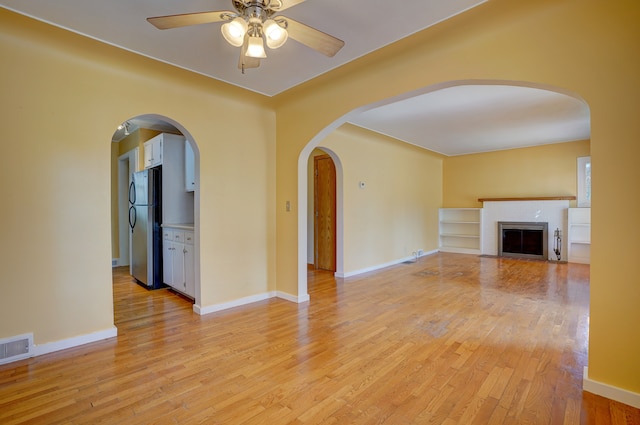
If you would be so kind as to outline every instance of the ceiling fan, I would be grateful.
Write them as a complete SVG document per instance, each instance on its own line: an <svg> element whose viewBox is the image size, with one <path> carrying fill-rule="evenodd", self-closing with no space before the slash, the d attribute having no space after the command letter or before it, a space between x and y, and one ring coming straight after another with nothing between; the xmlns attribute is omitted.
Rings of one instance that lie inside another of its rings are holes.
<svg viewBox="0 0 640 425"><path fill-rule="evenodd" d="M194 25L218 22L225 22L221 28L222 34L226 41L236 47L241 47L238 67L244 73L245 68L257 68L260 64L260 59L266 58L265 44L272 49L278 48L284 44L289 37L329 57L333 57L344 45L344 41L316 29L284 16L276 15L280 12L305 1L306 0L231 0L235 11L212 11L153 17L146 20L159 29L169 29Z"/></svg>

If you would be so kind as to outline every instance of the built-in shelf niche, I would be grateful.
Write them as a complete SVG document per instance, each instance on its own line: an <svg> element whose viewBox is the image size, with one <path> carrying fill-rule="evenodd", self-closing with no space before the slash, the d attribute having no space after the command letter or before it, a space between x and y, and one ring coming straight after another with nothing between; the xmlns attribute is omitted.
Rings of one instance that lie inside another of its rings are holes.
<svg viewBox="0 0 640 425"><path fill-rule="evenodd" d="M568 208L568 261L574 263L590 264L590 246L591 242L590 238L591 230L591 208Z"/></svg>
<svg viewBox="0 0 640 425"><path fill-rule="evenodd" d="M478 208L443 208L439 210L439 250L443 252L448 252L472 254L481 254L482 209Z"/></svg>

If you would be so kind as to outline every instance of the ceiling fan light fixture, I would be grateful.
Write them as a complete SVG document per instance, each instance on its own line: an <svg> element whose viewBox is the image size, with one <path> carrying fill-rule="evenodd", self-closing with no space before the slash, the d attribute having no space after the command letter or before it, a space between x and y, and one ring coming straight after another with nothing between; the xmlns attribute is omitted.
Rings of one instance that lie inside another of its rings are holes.
<svg viewBox="0 0 640 425"><path fill-rule="evenodd" d="M247 46L246 55L247 56L255 58L267 58L262 37L258 36L248 36L248 42Z"/></svg>
<svg viewBox="0 0 640 425"><path fill-rule="evenodd" d="M288 33L286 29L278 24L277 22L271 19L267 19L263 25L263 32L265 36L266 40L267 46L272 49L276 49L280 47L285 43L288 38Z"/></svg>
<svg viewBox="0 0 640 425"><path fill-rule="evenodd" d="M247 22L241 17L237 17L231 21L226 23L221 26L221 31L223 36L228 43L235 47L239 47L243 45L245 35L247 31L248 27Z"/></svg>

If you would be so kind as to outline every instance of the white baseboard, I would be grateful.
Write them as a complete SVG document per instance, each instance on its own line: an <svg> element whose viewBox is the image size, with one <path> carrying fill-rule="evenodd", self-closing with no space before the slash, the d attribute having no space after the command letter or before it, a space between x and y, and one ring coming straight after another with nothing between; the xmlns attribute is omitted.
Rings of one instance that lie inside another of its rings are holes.
<svg viewBox="0 0 640 425"><path fill-rule="evenodd" d="M280 291L277 291L277 297L294 303L302 303L306 302L310 300L310 298L309 294L305 294L300 296L297 296Z"/></svg>
<svg viewBox="0 0 640 425"><path fill-rule="evenodd" d="M75 347L99 341L117 336L117 330L116 326L111 328L96 332L66 339L43 344L34 345L33 356L37 356Z"/></svg>
<svg viewBox="0 0 640 425"><path fill-rule="evenodd" d="M204 315L232 308L260 301L271 298L276 297L295 303L301 303L308 302L310 298L309 294L297 296L281 291L272 291L266 293L250 296L227 302L204 307L197 304L193 304L193 311L197 314ZM411 256L390 262L359 270L353 272L343 273L335 273L335 277L342 278L349 277L368 272L377 270L407 261L414 260L415 256ZM434 250L423 253L420 257L435 254L439 250Z"/></svg>
<svg viewBox="0 0 640 425"><path fill-rule="evenodd" d="M223 303L203 307L196 304L193 305L193 311L197 314L204 315L232 308L241 306L276 297L295 303L302 303L310 300L308 293L303 296L296 296L280 291L271 291L264 293L246 297Z"/></svg>
<svg viewBox="0 0 640 425"><path fill-rule="evenodd" d="M407 261L411 261L416 258L413 256L403 258L399 259L389 262L365 268L350 272L339 273L335 273L336 278L346 278L369 272L375 271L381 269L399 264ZM433 251L424 252L420 257L434 254L438 252L438 250L431 250Z"/></svg>
<svg viewBox="0 0 640 425"><path fill-rule="evenodd" d="M276 296L275 292L271 291L265 293L254 295L223 303L213 305L209 306L201 306L194 304L193 309L195 313L200 315L204 315L224 310L249 304L256 302L261 301L272 298Z"/></svg>
<svg viewBox="0 0 640 425"><path fill-rule="evenodd" d="M588 367L584 366L583 383L583 390L630 406L640 409L640 394L609 385L607 384L592 380L588 376Z"/></svg>

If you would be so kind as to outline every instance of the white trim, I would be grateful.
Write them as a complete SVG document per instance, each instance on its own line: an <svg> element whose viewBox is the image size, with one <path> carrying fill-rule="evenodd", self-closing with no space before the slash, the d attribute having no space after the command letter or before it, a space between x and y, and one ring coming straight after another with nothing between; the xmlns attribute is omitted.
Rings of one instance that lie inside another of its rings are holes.
<svg viewBox="0 0 640 425"><path fill-rule="evenodd" d="M413 256L403 258L399 259L389 262L373 266L350 272L342 273L335 272L335 277L340 278L346 278L369 272L378 270L384 268L399 264L404 262L413 260L416 258ZM432 250L423 253L420 257L434 254L438 252L438 250Z"/></svg>
<svg viewBox="0 0 640 425"><path fill-rule="evenodd" d="M591 198L589 192L589 197L587 197L587 191L591 192L591 187L587 187L586 180L587 168L591 169L591 156L586 156L584 157L578 157L577 160L577 207L581 208L584 207L591 207Z"/></svg>
<svg viewBox="0 0 640 425"><path fill-rule="evenodd" d="M630 406L640 409L640 394L593 380L588 377L588 367L585 365L583 376L583 390Z"/></svg>
<svg viewBox="0 0 640 425"><path fill-rule="evenodd" d="M310 300L309 295L297 297L293 295L279 291L271 291L265 293L254 295L223 303L203 307L197 304L193 304L193 311L197 314L204 315L241 306L277 297L295 303L302 303Z"/></svg>
<svg viewBox="0 0 640 425"><path fill-rule="evenodd" d="M204 307L196 304L194 304L193 309L195 313L200 315L204 315L228 309L241 306L268 299L275 297L276 293L273 291L264 293L250 296L234 300L227 302Z"/></svg>
<svg viewBox="0 0 640 425"><path fill-rule="evenodd" d="M297 296L280 291L277 291L277 297L291 302L300 304L301 303L307 302L310 300L310 296L307 294L299 296Z"/></svg>
<svg viewBox="0 0 640 425"><path fill-rule="evenodd" d="M115 327L96 332L66 339L38 345L34 345L33 356L38 356L83 345L111 338L117 336L117 328Z"/></svg>
<svg viewBox="0 0 640 425"><path fill-rule="evenodd" d="M130 236L131 234L129 224L129 188L132 177L131 176L133 172L137 171L139 148L137 147L118 157L118 184L117 194L118 200L118 220L119 256L117 265L130 265Z"/></svg>

